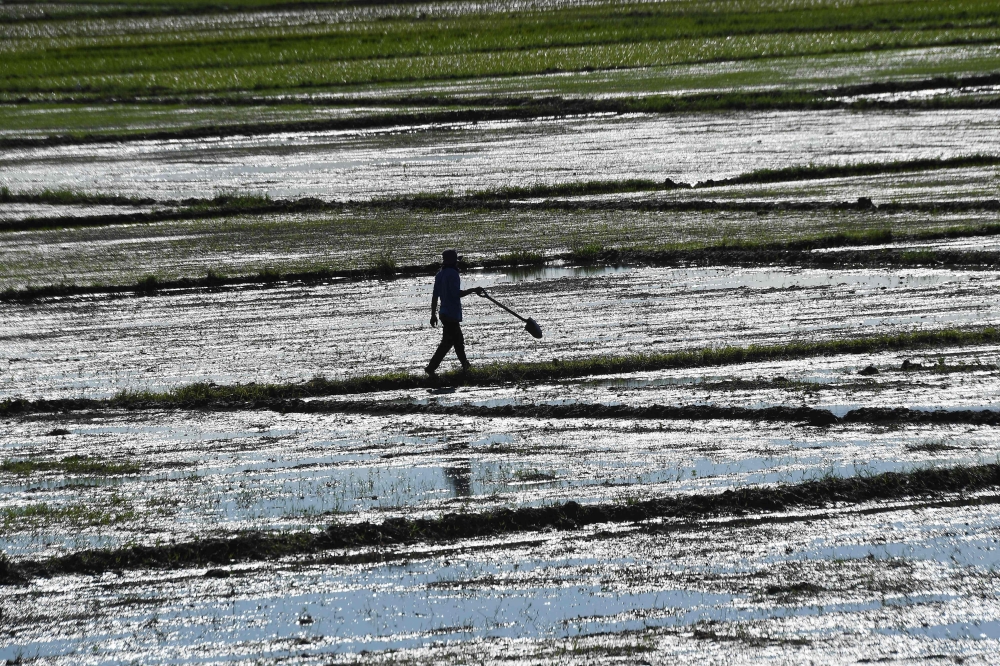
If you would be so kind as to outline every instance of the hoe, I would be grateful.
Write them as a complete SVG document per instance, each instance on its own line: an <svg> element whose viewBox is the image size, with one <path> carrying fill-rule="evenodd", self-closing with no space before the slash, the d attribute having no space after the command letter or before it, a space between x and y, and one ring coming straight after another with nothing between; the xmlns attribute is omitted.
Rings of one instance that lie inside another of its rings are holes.
<svg viewBox="0 0 1000 666"><path fill-rule="evenodd" d="M480 295L505 310L525 323L525 330L535 338L539 339L543 337L541 328L533 318L525 318L513 310L498 301L491 296L484 290Z"/></svg>

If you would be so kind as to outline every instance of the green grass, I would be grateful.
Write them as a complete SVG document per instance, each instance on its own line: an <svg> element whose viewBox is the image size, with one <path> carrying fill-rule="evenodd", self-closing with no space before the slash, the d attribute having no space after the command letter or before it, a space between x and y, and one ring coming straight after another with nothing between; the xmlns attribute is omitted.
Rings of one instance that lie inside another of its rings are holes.
<svg viewBox="0 0 1000 666"><path fill-rule="evenodd" d="M448 381L458 384L478 386L493 386L516 382L550 381L600 375L682 368L721 366L755 362L824 356L994 343L1000 341L1000 330L989 327L975 330L947 329L814 342L795 342L778 345L735 346L666 353L643 353L620 356L601 356L562 361L519 363L499 363L475 367L467 374L446 374ZM396 372L379 375L361 376L338 381L319 377L299 384L239 384L227 386L198 383L163 392L137 391L121 391L108 402L110 406L126 408L147 404L168 405L177 404L194 405L218 402L251 402L361 393L423 387L429 384L425 377L404 372Z"/></svg>
<svg viewBox="0 0 1000 666"><path fill-rule="evenodd" d="M1000 165L1000 155L975 154L948 158L932 158L894 161L890 162L872 162L837 165L811 165L757 170L726 179L704 181L693 185L699 188L745 184L775 183L802 180L851 177L882 174L895 174L904 172L976 167Z"/></svg>
<svg viewBox="0 0 1000 666"><path fill-rule="evenodd" d="M106 505L96 506L80 503L64 505L54 505L42 502L16 507L0 509L0 523L6 529L23 529L28 526L39 527L55 524L66 524L80 527L113 525L134 520L137 514L124 498L114 496Z"/></svg>
<svg viewBox="0 0 1000 666"><path fill-rule="evenodd" d="M391 277L395 275L399 268L394 254L392 250L385 249L376 252L370 259L367 266L368 270L374 275L380 277Z"/></svg>
<svg viewBox="0 0 1000 666"><path fill-rule="evenodd" d="M857 2L848 4L823 2L808 5L790 2L755 5L732 1L562 7L544 11L510 11L423 20L385 19L297 27L227 28L224 24L213 30L82 35L55 38L9 39L3 50L5 68L0 76L0 92L19 94L45 92L125 94L255 91L530 74L560 71L666 66L688 63L786 57L961 44L996 43L1000 38L1000 22L993 1L959 0L948 3L926 0L897 3Z"/></svg>
<svg viewBox="0 0 1000 666"><path fill-rule="evenodd" d="M76 190L62 189L44 189L36 191L16 192L11 191L8 186L0 186L0 203L31 203L55 205L109 205L128 206L149 205L155 203L155 199L114 195L88 193Z"/></svg>
<svg viewBox="0 0 1000 666"><path fill-rule="evenodd" d="M138 473L142 469L139 465L128 461L120 462L112 461L101 458L75 455L56 460L52 459L5 459L0 462L0 472L12 473L21 476L26 476L41 472L61 472L66 474L95 475L117 475Z"/></svg>

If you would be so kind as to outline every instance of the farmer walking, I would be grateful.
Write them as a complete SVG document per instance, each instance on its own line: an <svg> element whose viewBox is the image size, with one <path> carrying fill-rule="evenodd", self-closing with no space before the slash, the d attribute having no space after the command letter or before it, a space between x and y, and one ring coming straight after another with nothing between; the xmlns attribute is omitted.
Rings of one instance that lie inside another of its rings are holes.
<svg viewBox="0 0 1000 666"><path fill-rule="evenodd" d="M472 293L482 295L483 291L481 287L464 290L460 289L460 277L457 265L459 257L455 249L447 249L442 252L442 269L436 274L431 305L430 325L434 328L438 322L438 303L440 299L440 316L443 332L441 342L424 371L433 378L438 367L448 352L453 347L465 373L469 370L470 364L466 357L463 333L461 329L462 313L461 298Z"/></svg>

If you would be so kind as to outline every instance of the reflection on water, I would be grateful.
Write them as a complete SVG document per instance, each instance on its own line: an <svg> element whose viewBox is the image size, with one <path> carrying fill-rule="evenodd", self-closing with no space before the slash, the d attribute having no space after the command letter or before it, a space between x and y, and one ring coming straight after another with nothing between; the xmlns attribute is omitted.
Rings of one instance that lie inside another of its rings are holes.
<svg viewBox="0 0 1000 666"><path fill-rule="evenodd" d="M472 469L469 460L462 460L453 465L443 468L444 473L447 480L452 487L453 492L455 497L469 497L473 495L472 486Z"/></svg>
<svg viewBox="0 0 1000 666"><path fill-rule="evenodd" d="M542 266L528 266L516 267L505 270L503 275L506 279L500 278L501 282L507 281L515 283L524 281L556 279L561 278L596 277L616 273L624 273L636 270L636 267L622 266L571 266L546 265Z"/></svg>

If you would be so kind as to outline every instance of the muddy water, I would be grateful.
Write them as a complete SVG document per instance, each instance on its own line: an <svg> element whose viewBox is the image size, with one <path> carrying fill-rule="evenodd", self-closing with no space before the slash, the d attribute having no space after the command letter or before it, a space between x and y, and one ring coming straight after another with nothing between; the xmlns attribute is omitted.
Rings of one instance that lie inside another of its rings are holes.
<svg viewBox="0 0 1000 666"><path fill-rule="evenodd" d="M948 655L967 663L989 663L983 658L1000 650L996 581L998 508L991 504L974 508L904 508L866 515L847 509L758 524L700 523L675 531L625 527L511 536L500 541L461 542L443 547L402 549L400 560L365 566L287 561L228 567L230 578L205 578L202 570L108 574L98 577L63 577L0 590L14 621L1 631L17 640L0 649L0 658L14 658L17 648L50 664L110 659L183 663L290 658L296 663L328 663L332 654L350 662L412 657L419 663L439 663L464 652L528 659L570 654L567 661L608 664L624 653L651 663L675 663L679 655L727 663L756 663L767 654L836 664L874 658L923 660ZM409 651L392 655L363 652L390 648Z"/></svg>
<svg viewBox="0 0 1000 666"><path fill-rule="evenodd" d="M668 178L688 182L729 177L752 170L809 164L830 164L952 156L993 151L1000 110L914 112L913 113L765 112L685 116L682 124L675 117L631 116L466 125L434 128L400 128L390 131L310 133L227 139L131 143L9 151L0 158L0 182L12 189L69 188L147 196L162 199L212 196L222 190L237 190L282 197L317 196L326 199L348 199L425 191L468 190L608 178Z"/></svg>
<svg viewBox="0 0 1000 666"><path fill-rule="evenodd" d="M306 529L339 520L371 519L568 501L609 502L693 492L714 492L749 484L794 483L832 473L845 476L912 469L927 464L975 464L1000 458L999 429L964 425L872 427L864 424L814 428L798 424L713 421L697 422L618 419L569 419L563 420L427 416L309 415L251 411L232 413L167 412L46 415L7 422L0 440L0 456L5 460L59 461L73 455L140 466L126 473L37 471L30 474L0 473L0 515L45 506L66 511L85 506L93 516L10 517L0 540L0 549L12 557L45 556L92 547L115 547L131 541L147 544L245 529ZM70 434L50 434L57 428Z"/></svg>
<svg viewBox="0 0 1000 666"><path fill-rule="evenodd" d="M342 377L397 369L420 370L437 345L439 333L427 324L431 277L416 279L169 294L153 297L55 299L30 305L0 304L0 397L108 396L120 390L161 389L197 381L234 382L286 382L317 376ZM471 362L550 359L815 339L997 322L998 275L987 273L918 269L903 271L823 271L788 269L660 269L644 268L590 275L534 276L476 273L465 276L465 286L495 286L494 296L539 322L546 336L536 342L519 322L489 303L471 295L466 301L466 333Z"/></svg>

